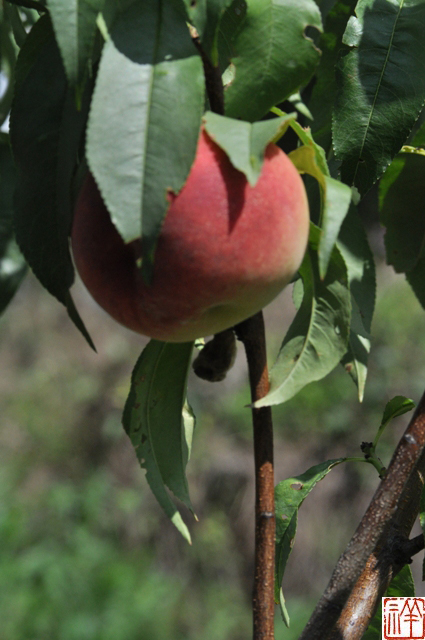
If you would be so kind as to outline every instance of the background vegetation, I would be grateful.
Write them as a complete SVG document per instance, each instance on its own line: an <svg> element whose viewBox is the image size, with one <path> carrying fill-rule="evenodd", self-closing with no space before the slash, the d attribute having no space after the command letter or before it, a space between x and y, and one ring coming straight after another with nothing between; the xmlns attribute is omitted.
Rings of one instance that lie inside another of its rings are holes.
<svg viewBox="0 0 425 640"><path fill-rule="evenodd" d="M253 554L252 518L253 492L250 412L241 409L249 400L242 349L226 381L212 385L192 377L189 388L198 421L192 460L189 465L189 479L199 524L187 519L194 543L190 548L166 518L150 493L120 420L136 355L144 347L144 340L117 326L94 304L79 284L74 295L88 328L95 328L97 355L88 348L59 305L29 275L0 323L0 575L0 640L246 640L251 628L250 603ZM276 430L276 483L325 459L359 454L362 440L372 440L386 402L399 393L417 400L423 387L423 361L425 346L422 310L406 282L382 263L378 267L379 295L374 323L370 371L363 404L359 405L352 381L337 370L322 382L309 385L290 402L274 410ZM358 522L379 480L371 466L348 462L333 470L301 507L297 539L283 583L292 627L276 626L276 638L292 640L298 636L326 582L334 564ZM289 323L293 313L290 290L265 310L270 353L277 351L283 316ZM381 446L385 464L409 416L396 419ZM372 220L369 237L376 251L381 247L381 230ZM420 560L416 558L413 567L420 585Z"/></svg>

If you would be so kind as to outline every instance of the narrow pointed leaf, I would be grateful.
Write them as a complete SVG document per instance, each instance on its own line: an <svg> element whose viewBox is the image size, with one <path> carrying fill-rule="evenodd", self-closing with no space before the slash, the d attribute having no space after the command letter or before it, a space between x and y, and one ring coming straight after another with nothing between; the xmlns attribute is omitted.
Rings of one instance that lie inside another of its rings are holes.
<svg viewBox="0 0 425 640"><path fill-rule="evenodd" d="M69 249L70 218L59 206L58 195L58 184L70 194L71 170L63 173L64 149L60 152L62 131L68 127L74 127L73 144L65 151L75 158L82 124L77 113L74 120L65 117L68 94L68 89L61 59L55 40L49 17L46 15L35 24L28 36L19 56L16 68L15 96L12 109L10 126L12 147L17 170L17 185L15 201L15 226L17 242L25 258L42 285L71 311L70 316L93 348L92 342L70 298L69 290L74 280L74 271ZM68 181L64 186L65 174Z"/></svg>
<svg viewBox="0 0 425 640"><path fill-rule="evenodd" d="M376 445L385 429L391 420L408 412L415 408L415 404L412 400L402 396L395 396L386 404L381 423L379 427L373 444Z"/></svg>
<svg viewBox="0 0 425 640"><path fill-rule="evenodd" d="M396 417L400 416L414 409L416 404L410 399L403 396L395 396L386 405L381 423L381 426L386 424Z"/></svg>
<svg viewBox="0 0 425 640"><path fill-rule="evenodd" d="M270 142L274 142L281 137L286 130L290 121L294 119L294 114L289 114L284 116L253 124L221 116L211 112L207 112L203 119L206 130L219 147L225 151L234 167L244 173L251 186L255 186L261 172L265 149Z"/></svg>
<svg viewBox="0 0 425 640"><path fill-rule="evenodd" d="M321 190L322 197L321 206L321 232L318 252L319 258L319 268L321 279L325 277L333 249L335 245L341 226L348 211L352 196L351 189L343 183L329 176L329 172L323 173L318 162L318 152L314 145L309 144L294 150L289 156L299 171L313 176L318 180Z"/></svg>
<svg viewBox="0 0 425 640"><path fill-rule="evenodd" d="M299 113L305 116L308 120L313 120L313 117L308 107L303 101L302 97L299 91L287 97L287 99Z"/></svg>
<svg viewBox="0 0 425 640"><path fill-rule="evenodd" d="M281 585L288 558L292 549L296 532L298 511L305 499L315 486L321 480L329 473L332 468L346 460L346 457L327 461L312 467L301 475L286 479L278 484L275 488L276 540L275 596L275 602L279 605Z"/></svg>
<svg viewBox="0 0 425 640"><path fill-rule="evenodd" d="M68 81L74 85L80 84L89 71L89 62L91 58L96 32L96 19L104 4L104 0L48 0L47 4L49 9L57 41L65 68Z"/></svg>
<svg viewBox="0 0 425 640"><path fill-rule="evenodd" d="M146 476L153 493L164 510L185 538L190 541L190 535L178 511L165 489L165 485L193 512L189 496L185 470L190 453L194 424L193 414L185 401L186 397L187 377L192 351L192 343L173 344L151 340L142 353L133 371L130 391L123 414L123 425L132 442L142 468L146 469Z"/></svg>
<svg viewBox="0 0 425 640"><path fill-rule="evenodd" d="M342 161L341 174L343 181L358 188L361 194L365 193L382 174L405 141L423 106L425 98L425 3L421 0L358 0L355 16L349 20L343 41L350 49L339 60L337 81L338 89L334 114L334 148L336 156Z"/></svg>
<svg viewBox="0 0 425 640"><path fill-rule="evenodd" d="M348 186L331 177L324 150L314 139L309 128L304 128L295 120L291 120L289 124L304 145L289 154L291 159L300 172L309 174L318 181L321 193L320 212L320 223L321 229L318 252L319 256L319 267L321 278L325 277L331 254L344 219L347 214L352 197L352 193ZM274 107L273 112L282 114L281 110Z"/></svg>
<svg viewBox="0 0 425 640"><path fill-rule="evenodd" d="M191 40L187 26L181 15L168 0L146 0L142 3L134 2L118 15L110 27L111 40L105 44L96 83L88 127L87 152L88 162L113 221L125 241L130 241L143 235L143 266L145 277L150 278L155 246L168 205L167 195L170 191L178 192L184 184L195 156L204 100L204 87L202 63Z"/></svg>
<svg viewBox="0 0 425 640"><path fill-rule="evenodd" d="M251 121L258 120L272 107L294 93L310 79L319 61L320 53L310 38L306 37L305 30L309 25L321 31L321 14L314 0L250 0L247 4L247 12L243 25L232 42L234 53L235 78L225 91L225 102L226 116Z"/></svg>
<svg viewBox="0 0 425 640"><path fill-rule="evenodd" d="M339 251L334 248L326 277L323 282L319 276L317 250L319 239L319 229L311 225L310 245L300 270L304 289L304 296L300 307L285 337L276 361L271 370L270 377L270 391L266 396L255 404L256 407L267 406L283 403L295 395L307 384L325 377L340 361L346 351L350 326L351 302L346 268Z"/></svg>
<svg viewBox="0 0 425 640"><path fill-rule="evenodd" d="M279 596L279 602L282 619L286 627L289 628L290 626L290 618L289 613L287 610L286 604L282 589L280 589Z"/></svg>
<svg viewBox="0 0 425 640"><path fill-rule="evenodd" d="M395 418L402 415L415 408L415 403L411 400L402 396L395 396L385 405L384 413L373 443L373 447L375 448L387 425Z"/></svg>
<svg viewBox="0 0 425 640"><path fill-rule="evenodd" d="M341 362L358 388L359 401L363 399L367 375L367 366L370 349L370 334L376 296L376 279L374 258L368 242L366 233L360 218L352 204L349 212L342 225L337 245L346 264L352 299L352 312L351 325L347 351Z"/></svg>

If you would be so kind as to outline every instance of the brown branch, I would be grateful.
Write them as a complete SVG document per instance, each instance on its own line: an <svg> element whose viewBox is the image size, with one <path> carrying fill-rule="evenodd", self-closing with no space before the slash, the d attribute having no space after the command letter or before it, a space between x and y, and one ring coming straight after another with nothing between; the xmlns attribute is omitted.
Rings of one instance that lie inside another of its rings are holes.
<svg viewBox="0 0 425 640"><path fill-rule="evenodd" d="M256 487L255 516L255 566L253 600L253 640L274 640L274 578L275 556L275 515L274 492L273 441L272 414L270 406L258 409L252 407L252 414L254 434L255 479ZM244 344L248 365L252 401L253 403L266 395L269 389L264 322L262 311L235 327L236 335Z"/></svg>
<svg viewBox="0 0 425 640"><path fill-rule="evenodd" d="M337 563L329 584L324 592L299 640L357 640L361 638L383 594L392 578L403 566L396 552L400 547L400 541L408 536L418 512L425 465L425 392L412 418L396 449L387 471L355 533Z"/></svg>
<svg viewBox="0 0 425 640"><path fill-rule="evenodd" d="M224 90L221 71L218 65L214 66L202 47L200 40L194 29L192 27L192 40L200 55L202 60L204 71L207 93L211 111L224 116Z"/></svg>
<svg viewBox="0 0 425 640"><path fill-rule="evenodd" d="M425 539L423 534L418 534L415 538L405 541L401 544L399 549L397 549L397 553L399 554L399 558L403 565L408 564L412 561L413 556L425 549Z"/></svg>
<svg viewBox="0 0 425 640"><path fill-rule="evenodd" d="M275 558L275 514L274 491L273 440L272 414L270 406L259 409L252 408L254 439L255 483L256 490L255 507L255 559L253 601L253 640L274 640L274 580ZM269 387L264 320L262 311L234 327L237 338L243 342L247 359L252 401L254 403L268 393ZM220 68L213 65L203 49L197 34L192 29L192 39L201 56L206 80L206 88L211 110L219 114L224 115L224 94Z"/></svg>

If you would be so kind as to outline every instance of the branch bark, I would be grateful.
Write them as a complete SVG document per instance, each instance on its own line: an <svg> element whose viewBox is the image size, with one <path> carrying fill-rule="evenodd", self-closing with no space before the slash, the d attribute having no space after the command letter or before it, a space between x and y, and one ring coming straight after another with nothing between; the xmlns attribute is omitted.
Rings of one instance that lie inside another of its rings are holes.
<svg viewBox="0 0 425 640"><path fill-rule="evenodd" d="M259 409L252 408L252 414L254 434L255 482L256 487L255 510L255 566L253 600L253 640L274 640L274 578L275 556L275 514L274 491L273 440L272 413L270 406ZM262 311L235 327L236 335L244 343L248 365L252 401L253 403L266 395L269 389L264 322Z"/></svg>
<svg viewBox="0 0 425 640"><path fill-rule="evenodd" d="M400 556L400 550L409 546L406 540L417 516L425 471L425 392L410 422L396 449L387 471L355 533L338 562L328 585L299 640L360 640L364 633L392 577L404 566L406 559Z"/></svg>
<svg viewBox="0 0 425 640"><path fill-rule="evenodd" d="M255 564L253 598L253 640L274 640L274 580L275 558L275 529L273 438L272 414L270 406L259 409L252 408L254 439L255 483L256 490L255 505ZM253 404L268 393L269 387L264 320L262 311L234 327L237 338L244 343L247 360L252 402ZM214 66L206 54L196 33L192 29L192 39L202 58L206 83L206 88L211 110L219 114L224 115L224 94L221 73L218 66ZM219 342L224 339L221 335Z"/></svg>

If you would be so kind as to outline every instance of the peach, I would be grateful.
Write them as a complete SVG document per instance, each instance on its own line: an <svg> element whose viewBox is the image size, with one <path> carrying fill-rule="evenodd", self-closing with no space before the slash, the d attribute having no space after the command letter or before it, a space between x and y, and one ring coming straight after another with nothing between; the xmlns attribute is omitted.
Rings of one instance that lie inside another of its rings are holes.
<svg viewBox="0 0 425 640"><path fill-rule="evenodd" d="M121 324L137 332L162 341L183 342L219 332L238 323L257 312L273 300L291 279L299 267L305 252L309 230L309 216L307 198L302 180L289 158L274 144L268 144L260 177L254 187L250 186L244 174L234 168L224 151L202 129L194 163L187 180L180 193L169 195L169 206L157 244L152 284L146 285L137 262L141 253L139 240L125 244L115 229L91 173L86 178L76 204L71 238L75 265L85 285L99 305Z"/></svg>

